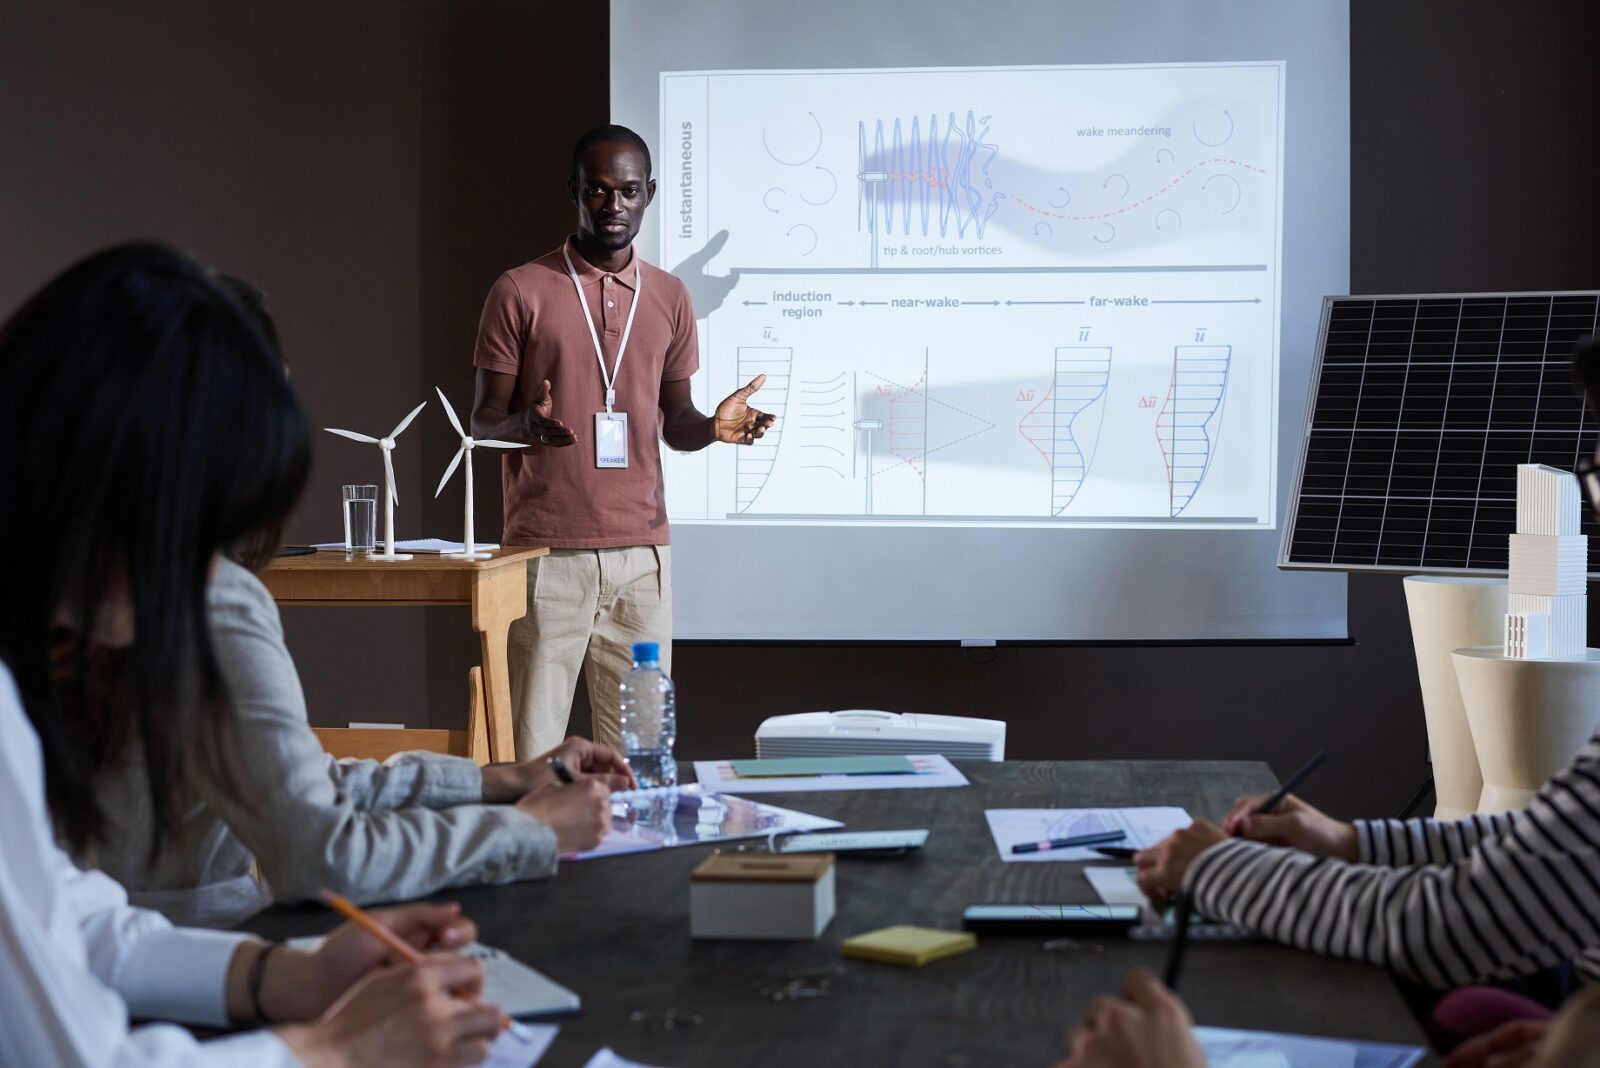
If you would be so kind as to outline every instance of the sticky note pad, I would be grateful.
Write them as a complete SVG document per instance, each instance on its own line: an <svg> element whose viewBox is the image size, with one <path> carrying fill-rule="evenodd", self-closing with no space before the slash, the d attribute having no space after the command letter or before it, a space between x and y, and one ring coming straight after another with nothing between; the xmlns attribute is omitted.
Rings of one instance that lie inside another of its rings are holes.
<svg viewBox="0 0 1600 1068"><path fill-rule="evenodd" d="M972 933L940 930L907 925L897 925L869 932L844 940L841 946L843 956L911 967L918 967L936 960L973 950L977 940Z"/></svg>
<svg viewBox="0 0 1600 1068"><path fill-rule="evenodd" d="M736 760L732 762L733 774L740 778L799 777L833 774L861 775L868 774L912 774L917 770L907 756L846 756L842 757L812 757Z"/></svg>

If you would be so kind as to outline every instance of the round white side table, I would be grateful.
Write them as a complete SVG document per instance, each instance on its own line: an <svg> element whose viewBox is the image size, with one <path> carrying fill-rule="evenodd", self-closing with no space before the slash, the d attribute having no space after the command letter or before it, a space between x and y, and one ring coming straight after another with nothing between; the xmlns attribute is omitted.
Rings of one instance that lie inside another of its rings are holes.
<svg viewBox="0 0 1600 1068"><path fill-rule="evenodd" d="M1508 586L1504 579L1418 576L1403 579L1421 687L1436 797L1435 819L1455 820L1477 811L1483 784L1478 758L1464 709L1451 654L1453 649L1498 643L1503 635Z"/></svg>
<svg viewBox="0 0 1600 1068"><path fill-rule="evenodd" d="M1501 646L1455 649L1452 656L1484 783L1477 811L1486 815L1525 807L1545 781L1570 763L1600 721L1600 649L1587 649L1583 656L1529 660L1504 658Z"/></svg>

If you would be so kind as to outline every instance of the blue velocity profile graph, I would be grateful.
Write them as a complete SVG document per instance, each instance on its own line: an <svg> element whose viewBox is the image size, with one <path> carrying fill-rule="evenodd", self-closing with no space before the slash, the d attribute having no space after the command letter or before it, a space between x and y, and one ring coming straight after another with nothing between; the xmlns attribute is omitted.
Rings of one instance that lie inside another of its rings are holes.
<svg viewBox="0 0 1600 1068"><path fill-rule="evenodd" d="M1157 435L1167 467L1170 514L1176 518L1188 507L1206 476L1215 452L1216 433L1227 388L1232 349L1230 345L1208 346L1175 346L1172 376L1166 401L1157 420Z"/></svg>
<svg viewBox="0 0 1600 1068"><path fill-rule="evenodd" d="M994 187L989 171L999 148L988 140L989 116L979 117L969 109L963 123L951 111L942 126L938 114L928 116L925 132L920 115L912 117L908 128L896 117L887 136L883 119L875 120L870 145L865 121L858 122L858 227L866 231L872 243L872 266L876 265L877 234L952 237L983 238L986 225L1004 198Z"/></svg>
<svg viewBox="0 0 1600 1068"><path fill-rule="evenodd" d="M1086 477L1098 439L1100 419L1081 418L1104 399L1111 374L1112 350L1108 347L1096 348L1057 348L1055 355L1055 377L1052 392L1053 429L1052 442L1052 515L1060 515L1072 502Z"/></svg>
<svg viewBox="0 0 1600 1068"><path fill-rule="evenodd" d="M736 355L738 376L744 381L751 381L758 375L767 375L761 392L763 409L777 417L774 425L758 440L739 449L736 458L736 507L739 512L747 511L755 502L771 475L778 456L787 414L793 358L793 347L763 346L740 346Z"/></svg>

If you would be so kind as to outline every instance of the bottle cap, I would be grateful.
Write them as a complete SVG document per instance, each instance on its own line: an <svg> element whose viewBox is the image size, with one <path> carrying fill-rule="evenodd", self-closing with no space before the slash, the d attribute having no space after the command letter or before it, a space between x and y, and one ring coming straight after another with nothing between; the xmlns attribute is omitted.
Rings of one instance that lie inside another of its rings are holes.
<svg viewBox="0 0 1600 1068"><path fill-rule="evenodd" d="M658 642L637 642L632 644L632 659L637 663L658 663L660 646Z"/></svg>

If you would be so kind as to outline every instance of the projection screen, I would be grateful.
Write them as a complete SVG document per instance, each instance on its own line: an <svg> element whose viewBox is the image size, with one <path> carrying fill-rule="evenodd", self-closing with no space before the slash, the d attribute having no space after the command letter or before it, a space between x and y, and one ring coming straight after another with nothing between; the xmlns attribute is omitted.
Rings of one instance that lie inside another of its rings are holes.
<svg viewBox="0 0 1600 1068"><path fill-rule="evenodd" d="M692 390L702 410L762 374L754 403L778 418L759 444L665 455L678 639L1043 641L1344 638L1344 576L1279 572L1276 532L1304 408L1321 296L1348 291L1348 12L1345 4L1217 3L811 3L803 7L718 0L611 0L612 115L650 143L659 187L639 250L686 281L695 304L702 362Z"/></svg>

